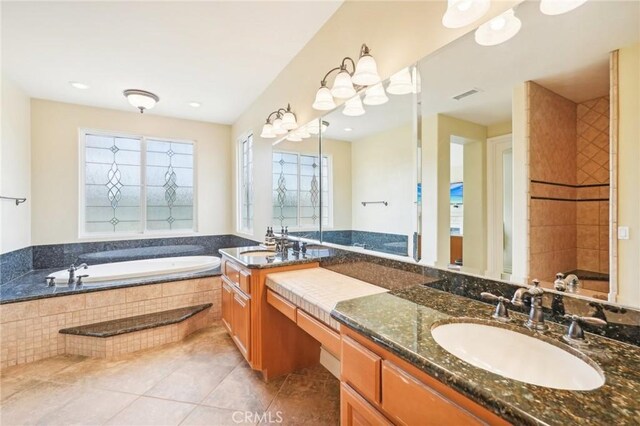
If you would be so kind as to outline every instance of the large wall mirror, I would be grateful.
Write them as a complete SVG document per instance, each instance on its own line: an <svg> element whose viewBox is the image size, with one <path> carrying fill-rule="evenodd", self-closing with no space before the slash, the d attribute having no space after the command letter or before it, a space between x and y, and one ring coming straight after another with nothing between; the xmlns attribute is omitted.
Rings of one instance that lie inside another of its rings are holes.
<svg viewBox="0 0 640 426"><path fill-rule="evenodd" d="M417 259L419 255L418 239L420 222L418 218L419 183L417 134L418 130L418 87L415 67L409 67L402 70L391 79L367 88L322 118L321 145L322 158L329 166L328 175L323 181L329 188L324 192L323 205L330 212L328 220L322 225L322 241L367 250Z"/></svg>
<svg viewBox="0 0 640 426"><path fill-rule="evenodd" d="M621 170L616 170L617 158L615 154L617 131L612 115L619 104L617 96L633 90L637 115L638 79L637 62L640 38L640 4L636 2L603 2L591 1L569 13L557 16L542 15L538 2L522 2L515 11L522 24L521 32L503 44L491 47L479 46L472 32L420 61L418 67L422 83L424 227L424 262L437 267L521 284L537 278L548 288L553 288L557 272L566 276L564 292L615 302L623 291L637 289L638 283L631 278L616 280L616 208L633 201L620 198L616 205L613 176L628 176ZM624 85L614 63L618 54L636 57L635 86Z"/></svg>

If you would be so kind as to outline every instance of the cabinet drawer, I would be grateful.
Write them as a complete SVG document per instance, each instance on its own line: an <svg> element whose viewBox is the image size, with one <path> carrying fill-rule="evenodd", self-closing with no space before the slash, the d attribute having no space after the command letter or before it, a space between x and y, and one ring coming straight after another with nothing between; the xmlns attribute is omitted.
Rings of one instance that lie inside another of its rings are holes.
<svg viewBox="0 0 640 426"><path fill-rule="evenodd" d="M339 358L340 356L340 335L305 312L299 309L298 308L296 321L298 326L317 340L330 352Z"/></svg>
<svg viewBox="0 0 640 426"><path fill-rule="evenodd" d="M267 290L267 302L283 314L292 321L296 323L296 306L291 303L278 294L270 290Z"/></svg>
<svg viewBox="0 0 640 426"><path fill-rule="evenodd" d="M341 426L391 426L392 424L387 419L365 400L346 384L341 383L340 390L340 422Z"/></svg>
<svg viewBox="0 0 640 426"><path fill-rule="evenodd" d="M236 285L239 285L240 279L240 267L228 260L225 264L225 269L224 273L229 280Z"/></svg>
<svg viewBox="0 0 640 426"><path fill-rule="evenodd" d="M346 382L350 385L369 401L376 403L380 403L381 385L380 386L381 368L381 358L358 343L346 336L342 336L341 351L341 380Z"/></svg>
<svg viewBox="0 0 640 426"><path fill-rule="evenodd" d="M478 425L485 424L475 417L401 369L386 360L382 362L382 408L393 416L394 422L403 425L441 425L445 424L458 425Z"/></svg>
<svg viewBox="0 0 640 426"><path fill-rule="evenodd" d="M239 285L240 289L248 295L252 294L251 293L251 272L243 269L242 268L239 272Z"/></svg>

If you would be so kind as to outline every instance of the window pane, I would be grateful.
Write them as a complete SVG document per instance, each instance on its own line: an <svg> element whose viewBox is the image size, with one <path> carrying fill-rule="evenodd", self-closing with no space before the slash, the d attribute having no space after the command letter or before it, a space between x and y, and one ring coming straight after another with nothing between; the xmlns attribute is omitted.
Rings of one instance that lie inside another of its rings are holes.
<svg viewBox="0 0 640 426"><path fill-rule="evenodd" d="M146 196L147 212L147 230L164 230L193 229L193 194L193 144L165 141L147 140Z"/></svg>
<svg viewBox="0 0 640 426"><path fill-rule="evenodd" d="M240 230L250 232L253 226L253 206L252 159L252 144L253 138L251 134L248 137L240 142L239 153L240 168L239 185L238 189L240 201L240 218L239 222Z"/></svg>
<svg viewBox="0 0 640 426"><path fill-rule="evenodd" d="M85 192L85 232L91 232L112 233L137 231L140 226L140 143L140 139L124 138L91 134L85 136Z"/></svg>

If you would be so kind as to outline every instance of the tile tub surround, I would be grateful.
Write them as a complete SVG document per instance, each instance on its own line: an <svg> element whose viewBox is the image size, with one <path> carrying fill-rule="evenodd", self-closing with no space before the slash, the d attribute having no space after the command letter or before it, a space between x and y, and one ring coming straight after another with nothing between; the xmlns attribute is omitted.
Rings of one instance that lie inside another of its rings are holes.
<svg viewBox="0 0 640 426"><path fill-rule="evenodd" d="M511 298L519 285L459 273L452 271L437 269L412 262L406 262L378 257L367 254L336 250L333 256L324 258L320 261L320 266L376 285L394 290L402 289L413 284L423 284L447 292L486 303L481 297L481 292L489 292ZM590 332L614 339L640 346L640 310L612 305L607 303L567 296L562 293L549 291L544 295L543 302L546 319L561 324L568 325L568 321L564 318L564 313L598 317L608 321L608 325L602 328L586 325L585 329ZM528 307L511 307L510 310L528 313Z"/></svg>
<svg viewBox="0 0 640 426"><path fill-rule="evenodd" d="M156 284L137 285L56 297L49 297L29 301L0 304L0 368L31 362L65 353L65 335L59 333L60 329L180 308L209 303L213 305L207 314L207 323L220 318L221 300L221 282L219 277L209 277Z"/></svg>
<svg viewBox="0 0 640 426"><path fill-rule="evenodd" d="M332 318L368 337L400 357L515 424L563 425L572 424L596 425L609 424L636 424L640 415L640 400L636 397L640 391L640 372L636 367L640 362L640 348L597 336L590 336L593 350L587 355L604 370L606 382L601 388L587 392L576 392L550 389L511 380L472 366L460 360L437 345L430 334L431 327L437 321L462 317L488 321L492 312L492 306L419 285L398 292L386 293L340 302L333 311ZM551 329L546 335L557 342L566 329L551 323ZM515 321L512 326L528 335L532 333ZM523 315L514 312L513 317L520 321L526 319ZM509 342L505 342L505 351ZM532 359L525 362L536 362Z"/></svg>

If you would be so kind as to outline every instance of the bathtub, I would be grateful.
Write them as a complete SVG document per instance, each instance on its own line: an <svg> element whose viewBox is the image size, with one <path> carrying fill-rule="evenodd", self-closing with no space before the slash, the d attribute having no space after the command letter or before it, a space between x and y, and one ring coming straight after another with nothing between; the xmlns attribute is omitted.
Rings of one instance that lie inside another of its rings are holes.
<svg viewBox="0 0 640 426"><path fill-rule="evenodd" d="M220 266L221 261L219 257L211 256L187 256L183 257L172 257L130 261L93 265L89 265L87 269L78 269L75 276L84 275L88 275L88 277L82 278L82 282L88 284L97 283L107 281L119 281L132 279L191 272L201 272L215 268ZM61 270L49 275L55 277L54 281L56 285L67 285L69 274L68 270Z"/></svg>

